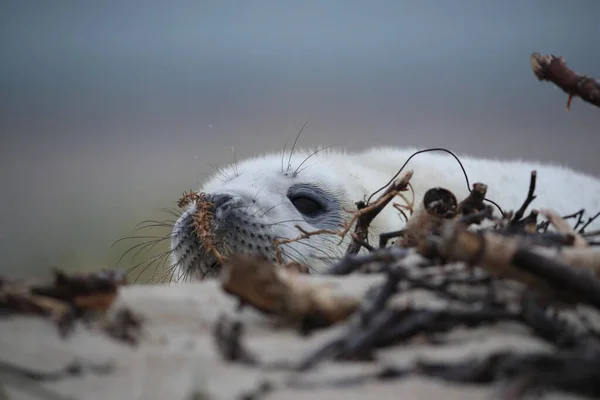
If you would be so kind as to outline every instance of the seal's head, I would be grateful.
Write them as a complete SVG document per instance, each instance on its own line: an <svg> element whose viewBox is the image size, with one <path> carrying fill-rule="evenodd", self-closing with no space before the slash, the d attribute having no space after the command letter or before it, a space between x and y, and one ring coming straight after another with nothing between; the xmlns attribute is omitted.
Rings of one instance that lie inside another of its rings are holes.
<svg viewBox="0 0 600 400"><path fill-rule="evenodd" d="M323 230L340 230L352 216L349 211L356 209L356 203L370 194L362 179L358 179L360 166L345 154L329 151L316 152L298 151L291 156L278 154L266 155L234 164L216 174L203 185L199 192L203 201L191 201L185 207L183 213L174 225L171 242L172 260L176 266L176 276L200 278L217 275L218 255L226 256L233 253L245 253L262 255L275 263L278 249L283 263L295 262L308 267L311 272L320 272L342 256L347 246L348 237L340 245L341 237L331 234L316 235L309 238L275 246L275 240L292 239L302 235L297 226L308 232ZM207 232L198 232L198 216L205 208L203 204L209 204L210 220L205 221L211 237L211 246L217 251L216 255L199 236Z"/></svg>

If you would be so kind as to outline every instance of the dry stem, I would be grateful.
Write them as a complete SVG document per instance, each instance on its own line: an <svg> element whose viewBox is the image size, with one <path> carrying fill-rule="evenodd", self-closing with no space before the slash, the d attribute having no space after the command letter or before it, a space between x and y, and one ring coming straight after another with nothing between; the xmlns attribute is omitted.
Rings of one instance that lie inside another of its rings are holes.
<svg viewBox="0 0 600 400"><path fill-rule="evenodd" d="M370 224L375 218L388 204L393 198L401 192L407 190L407 188L413 175L413 171L409 170L399 179L389 186L383 194L378 198L376 202L361 209L355 213L349 224L353 224L355 220L357 221L355 229L356 237L360 240L353 240L350 244L345 254L355 254L360 250L361 242L366 241ZM350 225L347 225L344 234L349 230ZM411 204L409 208L413 208Z"/></svg>
<svg viewBox="0 0 600 400"><path fill-rule="evenodd" d="M285 239L274 239L273 243L276 250L276 259L278 264L284 265L284 263L281 252L280 245L292 243L300 240L307 239L313 236L318 235L325 234L329 234L341 236L343 231L335 230L330 230L324 229L313 231L307 231L298 225L294 225L301 233L301 235L295 238Z"/></svg>

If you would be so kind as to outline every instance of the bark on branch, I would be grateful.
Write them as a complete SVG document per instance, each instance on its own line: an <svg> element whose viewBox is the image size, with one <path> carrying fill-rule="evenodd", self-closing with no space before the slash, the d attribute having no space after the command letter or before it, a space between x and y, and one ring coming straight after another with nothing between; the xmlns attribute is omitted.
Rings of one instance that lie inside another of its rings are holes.
<svg viewBox="0 0 600 400"><path fill-rule="evenodd" d="M564 59L560 56L548 55L543 55L537 52L532 54L530 59L533 71L538 80L551 82L568 94L567 107L569 111L573 97L579 97L591 104L600 107L600 81L588 76L579 74L568 68Z"/></svg>

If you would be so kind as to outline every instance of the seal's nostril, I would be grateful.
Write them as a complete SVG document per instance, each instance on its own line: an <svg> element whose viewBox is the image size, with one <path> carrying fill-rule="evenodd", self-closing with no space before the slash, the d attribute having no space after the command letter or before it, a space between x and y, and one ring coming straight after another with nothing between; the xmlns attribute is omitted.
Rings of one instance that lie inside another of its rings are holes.
<svg viewBox="0 0 600 400"><path fill-rule="evenodd" d="M232 199L232 196L227 194L214 194L216 195L212 195L208 200L215 204L214 205L215 209L218 209L223 207L226 203Z"/></svg>

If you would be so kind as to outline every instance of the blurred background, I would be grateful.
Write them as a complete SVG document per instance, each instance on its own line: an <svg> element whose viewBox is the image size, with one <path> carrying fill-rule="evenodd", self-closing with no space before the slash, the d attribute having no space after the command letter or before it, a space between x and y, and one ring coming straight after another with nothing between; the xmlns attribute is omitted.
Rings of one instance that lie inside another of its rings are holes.
<svg viewBox="0 0 600 400"><path fill-rule="evenodd" d="M566 163L582 171L600 175L600 111L576 99L569 113L565 111L566 96L549 84L535 80L528 61L531 52L561 54L575 70L599 77L600 0L547 0L487 2L477 0L397 1L146 1L5 1L0 2L0 243L1 275L20 277L46 273L53 266L69 269L94 269L113 266L132 242L111 246L116 239L134 234L135 225L145 219L170 219L158 209L173 206L182 191L194 188L211 172L210 164L225 165L233 160L232 145L238 159L264 151L278 151L308 121L300 142L303 146L332 145L357 150L374 145L413 146L443 146L462 153L507 158L519 157ZM128 258L118 266L126 269L136 261Z"/></svg>

